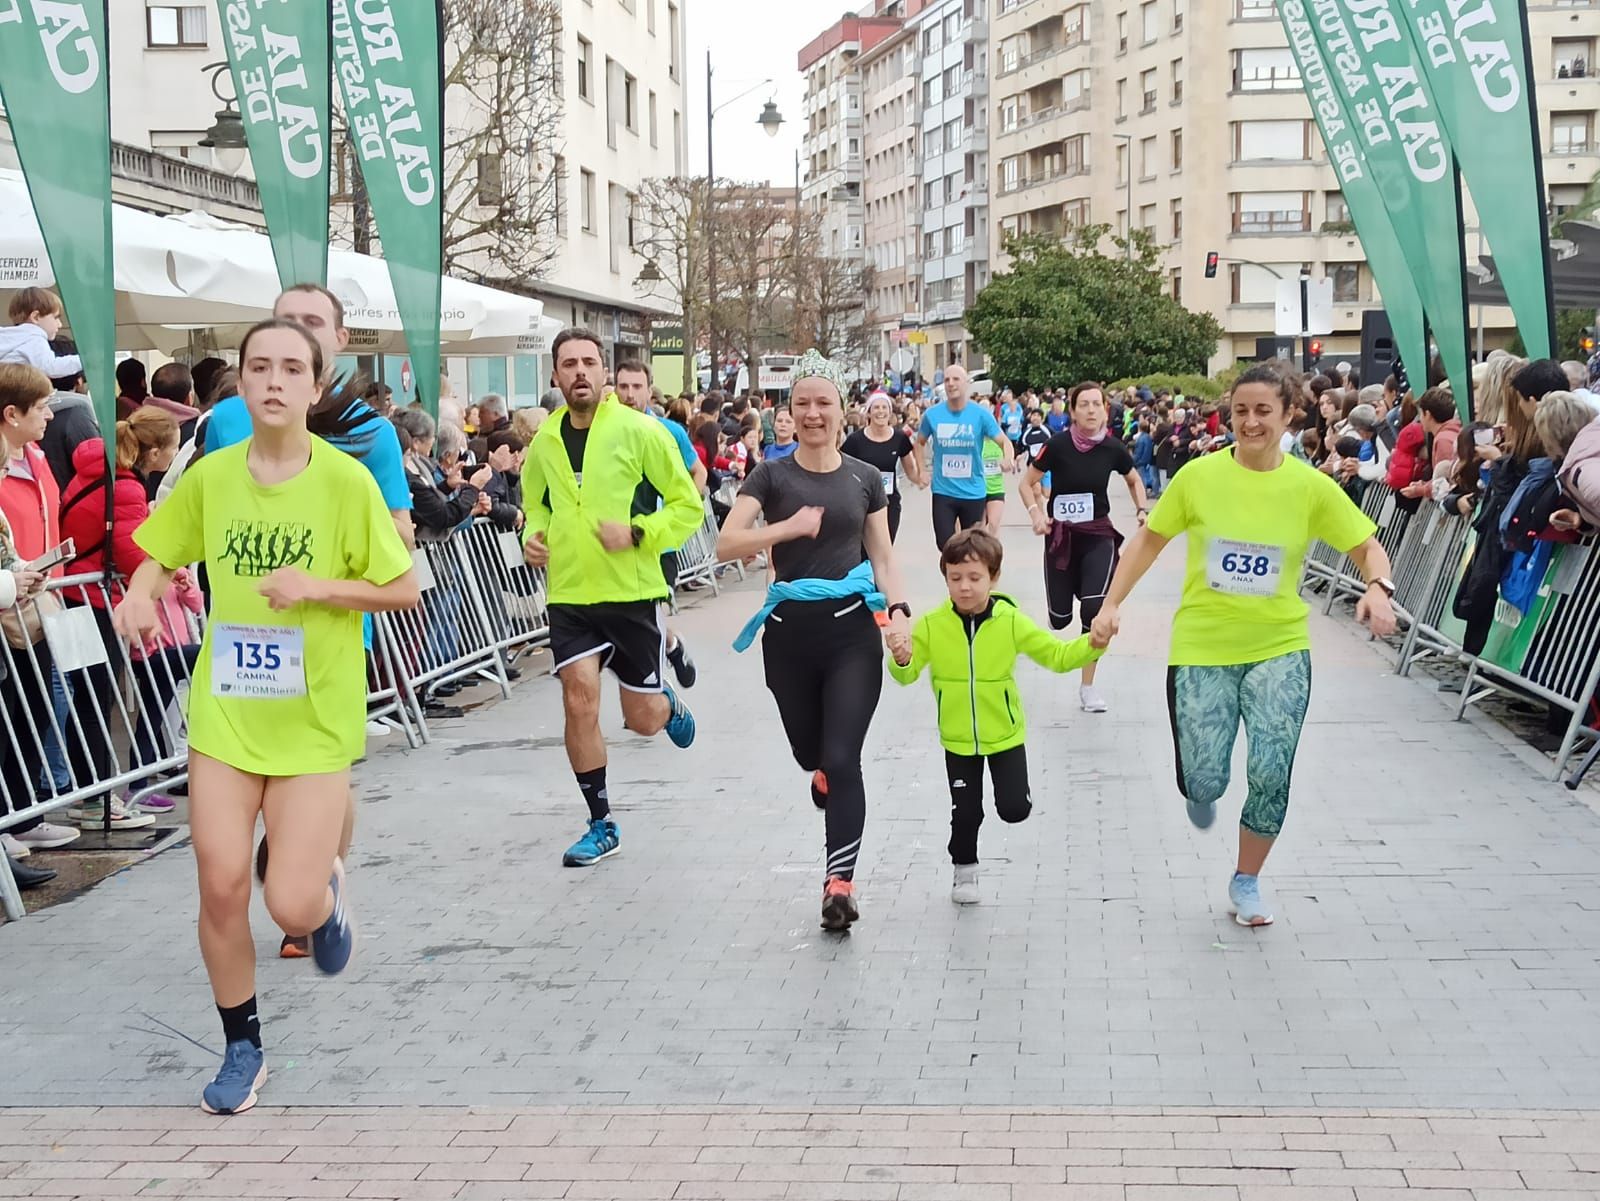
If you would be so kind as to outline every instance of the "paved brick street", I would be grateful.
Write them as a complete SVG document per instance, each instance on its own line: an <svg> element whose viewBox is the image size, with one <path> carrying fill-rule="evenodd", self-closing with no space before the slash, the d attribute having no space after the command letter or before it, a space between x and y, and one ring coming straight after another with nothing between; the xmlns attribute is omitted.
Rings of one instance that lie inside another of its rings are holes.
<svg viewBox="0 0 1600 1201"><path fill-rule="evenodd" d="M913 1198L1198 1198L1374 1201L1410 1187L1432 1200L1599 1195L1600 1081L1600 828L1591 793L1566 793L1500 730L1456 722L1430 682L1398 680L1351 624L1314 617L1316 687L1286 833L1267 871L1279 923L1254 933L1234 926L1223 906L1233 847L1229 820L1203 835L1188 826L1174 784L1163 687L1166 630L1182 563L1175 548L1147 582L1101 678L1113 712L1081 715L1075 681L1022 666L1037 812L1025 826L984 826L983 906L959 912L949 903L948 800L927 689L887 690L868 744L869 818L860 875L864 920L844 939L817 930L822 832L762 684L760 657L727 649L760 586L693 603L678 620L700 662L699 741L688 753L625 735L608 695L612 787L624 853L586 873L558 866L583 817L562 749L558 692L550 680L525 678L512 700L440 727L426 750L383 749L360 771L364 808L349 882L364 941L351 972L336 981L271 957L277 937L258 903L262 1029L273 1075L254 1114L218 1121L192 1107L222 1048L193 933L193 858L178 847L0 934L0 1196ZM919 603L940 596L923 496L911 497L901 543ZM1035 615L1043 611L1037 542L1013 525L1005 586Z"/></svg>

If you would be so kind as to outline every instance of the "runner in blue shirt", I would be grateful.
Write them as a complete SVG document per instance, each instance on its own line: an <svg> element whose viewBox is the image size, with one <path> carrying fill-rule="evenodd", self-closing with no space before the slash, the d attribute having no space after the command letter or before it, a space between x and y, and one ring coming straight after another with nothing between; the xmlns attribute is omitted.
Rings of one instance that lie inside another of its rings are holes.
<svg viewBox="0 0 1600 1201"><path fill-rule="evenodd" d="M677 422L654 414L650 406L652 376L649 366L638 360L625 360L616 367L614 374L615 393L620 402L641 412L656 416L672 436L687 469L695 481L697 492L703 496L706 490L707 472L692 444L685 428ZM686 689L697 681L697 668L687 651L684 641L675 629L663 622L667 631L667 658L680 685ZM678 550L670 550L661 555L663 575L669 587L675 587L678 570ZM654 511L660 500L658 496L653 498L648 511ZM641 490L648 488L649 484L641 484ZM641 498L636 495L636 505Z"/></svg>
<svg viewBox="0 0 1600 1201"><path fill-rule="evenodd" d="M934 531L937 544L941 549L958 528L969 529L984 525L987 491L982 461L982 445L985 440L996 442L1003 451L1003 469L1009 473L1014 467L1014 450L995 418L984 406L968 402L968 372L958 363L945 368L943 383L947 399L924 412L918 431L918 447L932 446L931 481Z"/></svg>
<svg viewBox="0 0 1600 1201"><path fill-rule="evenodd" d="M336 403L321 412L323 401L313 408L308 420L308 429L361 462L371 472L407 549L415 549L414 532L411 516L412 504L397 433L392 425L358 397L341 407ZM274 307L274 317L293 321L305 328L320 344L329 383L337 355L342 354L350 341L342 303L333 293L316 284L295 284L280 295ZM208 453L249 439L253 427L243 398L235 395L211 408L205 429L205 448ZM339 854L347 862L355 818L355 793L349 792ZM305 958L309 953L309 937L284 936L280 949L281 958ZM269 845L264 838L258 849L256 867L258 879L265 881ZM364 619L364 636L368 649L372 644L371 617Z"/></svg>
<svg viewBox="0 0 1600 1201"><path fill-rule="evenodd" d="M1007 389L1002 392L999 408L998 419L1008 439L1012 442L1014 451L1019 450L1025 418L1023 407L1015 398L1011 390Z"/></svg>

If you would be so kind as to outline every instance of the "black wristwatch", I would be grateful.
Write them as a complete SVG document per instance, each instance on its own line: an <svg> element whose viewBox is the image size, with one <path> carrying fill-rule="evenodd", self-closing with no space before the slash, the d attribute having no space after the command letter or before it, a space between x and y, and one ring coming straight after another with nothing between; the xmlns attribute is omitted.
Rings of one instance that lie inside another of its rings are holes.
<svg viewBox="0 0 1600 1201"><path fill-rule="evenodd" d="M641 527L637 525L630 526L632 542L633 546L637 548L642 545L645 535L645 530Z"/></svg>
<svg viewBox="0 0 1600 1201"><path fill-rule="evenodd" d="M908 603L904 602L897 602L888 606L887 614L891 619L897 611L903 613L908 620L912 618L912 611Z"/></svg>

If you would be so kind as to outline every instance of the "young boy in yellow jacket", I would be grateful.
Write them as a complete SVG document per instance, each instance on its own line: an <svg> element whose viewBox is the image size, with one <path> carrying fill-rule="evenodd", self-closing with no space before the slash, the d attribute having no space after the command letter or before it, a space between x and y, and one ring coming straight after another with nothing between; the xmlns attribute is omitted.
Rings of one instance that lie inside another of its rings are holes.
<svg viewBox="0 0 1600 1201"><path fill-rule="evenodd" d="M1000 574L1004 549L998 539L980 527L959 532L944 547L940 561L951 599L921 617L914 626L911 648L893 657L888 670L900 684L910 685L929 667L952 798L950 853L954 866L953 901L959 905L979 902L977 841L983 817L983 766L986 759L995 793L995 810L1004 822L1018 823L1030 816L1031 801L1025 752L1025 722L1014 676L1015 660L1022 653L1053 672L1069 673L1099 659L1106 648L1086 635L1072 641L1060 641L1024 615L1011 598L993 591Z"/></svg>

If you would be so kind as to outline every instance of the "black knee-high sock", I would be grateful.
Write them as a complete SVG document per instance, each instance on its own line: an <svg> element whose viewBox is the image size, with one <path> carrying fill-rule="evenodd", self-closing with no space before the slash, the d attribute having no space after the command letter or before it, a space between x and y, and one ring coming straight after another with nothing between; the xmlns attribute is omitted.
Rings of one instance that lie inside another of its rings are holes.
<svg viewBox="0 0 1600 1201"><path fill-rule="evenodd" d="M249 1041L257 1048L261 1047L260 1029L257 1011L257 998L253 995L246 1001L234 1007L217 1006L226 1042Z"/></svg>
<svg viewBox="0 0 1600 1201"><path fill-rule="evenodd" d="M605 819L610 813L605 766L590 771L574 773L577 783L589 809L591 820Z"/></svg>

